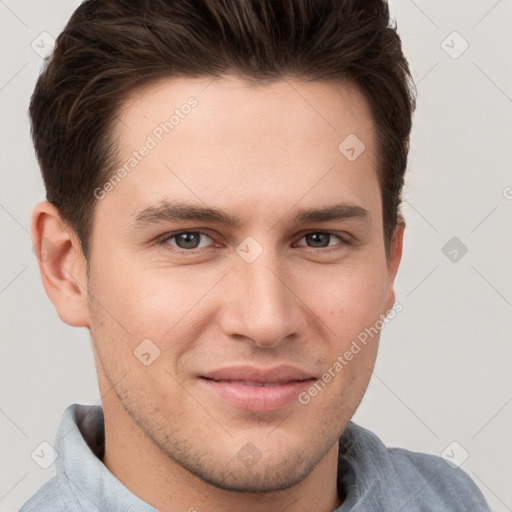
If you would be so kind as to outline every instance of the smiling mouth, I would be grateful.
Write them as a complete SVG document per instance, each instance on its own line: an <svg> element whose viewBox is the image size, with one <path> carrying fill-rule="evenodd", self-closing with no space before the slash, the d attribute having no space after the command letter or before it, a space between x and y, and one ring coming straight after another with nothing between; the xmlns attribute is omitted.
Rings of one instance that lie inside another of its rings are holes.
<svg viewBox="0 0 512 512"><path fill-rule="evenodd" d="M283 380L267 382L249 380L217 379L202 377L197 380L201 383L203 391L224 407L227 406L242 410L265 413L289 409L298 399L299 395L310 387L316 379L310 378L299 380Z"/></svg>
<svg viewBox="0 0 512 512"><path fill-rule="evenodd" d="M293 383L308 381L314 379L295 380L291 380L272 382L249 381L241 380L219 379L219 380L203 377L204 379L219 383L226 383L236 385L240 385L252 387L272 387L285 386Z"/></svg>

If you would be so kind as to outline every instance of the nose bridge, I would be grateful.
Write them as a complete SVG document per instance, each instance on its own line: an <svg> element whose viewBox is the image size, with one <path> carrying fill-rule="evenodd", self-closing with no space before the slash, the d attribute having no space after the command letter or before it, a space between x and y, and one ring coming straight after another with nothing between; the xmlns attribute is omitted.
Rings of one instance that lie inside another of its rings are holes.
<svg viewBox="0 0 512 512"><path fill-rule="evenodd" d="M291 287L285 272L283 263L279 261L279 256L274 249L265 248L256 259L252 261L242 256L237 258L231 280L230 304L225 305L229 311L224 329L230 335L241 335L250 339L259 346L266 347L276 346L292 334L296 333L299 326L300 309L297 305L298 301L290 289Z"/></svg>

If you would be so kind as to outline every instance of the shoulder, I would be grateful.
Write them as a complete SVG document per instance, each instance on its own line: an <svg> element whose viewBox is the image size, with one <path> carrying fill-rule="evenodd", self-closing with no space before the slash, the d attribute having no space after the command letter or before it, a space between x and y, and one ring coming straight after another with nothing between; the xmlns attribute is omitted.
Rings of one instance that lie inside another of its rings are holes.
<svg viewBox="0 0 512 512"><path fill-rule="evenodd" d="M356 475L361 478L369 474L377 484L373 484L374 491L389 496L390 501L403 504L404 510L439 510L483 512L491 512L480 490L466 472L460 468L451 466L442 457L423 453L410 451L402 448L386 447L374 433L357 425L350 423L340 440L340 452L344 449L355 468Z"/></svg>
<svg viewBox="0 0 512 512"><path fill-rule="evenodd" d="M428 503L434 501L452 510L480 512L489 512L489 508L480 490L466 472L459 467L452 467L441 457L399 448L386 448L388 456L395 469L398 476L402 478L414 479L417 483L418 493L415 497L416 501L423 500Z"/></svg>
<svg viewBox="0 0 512 512"><path fill-rule="evenodd" d="M47 482L29 499L23 504L19 511L20 512L65 512L69 510L60 493L57 477L54 477Z"/></svg>

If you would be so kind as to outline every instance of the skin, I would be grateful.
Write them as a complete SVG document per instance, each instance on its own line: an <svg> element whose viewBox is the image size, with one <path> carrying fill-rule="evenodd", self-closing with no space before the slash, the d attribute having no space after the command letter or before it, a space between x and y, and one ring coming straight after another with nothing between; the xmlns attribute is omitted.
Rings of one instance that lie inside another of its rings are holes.
<svg viewBox="0 0 512 512"><path fill-rule="evenodd" d="M404 222L400 219L386 257L383 235L382 203L377 174L377 152L374 128L365 99L353 85L287 80L252 87L229 75L218 79L166 79L133 93L121 110L115 131L121 166L155 128L192 95L199 103L124 179L96 203L90 258L90 280L86 275L86 264L73 230L62 221L54 207L46 202L37 205L32 216L33 243L52 244L52 257L38 261L44 286L63 322L90 330L105 418L106 449L103 463L130 491L160 510L331 511L343 502L336 489L338 439L361 402L373 370L378 344L378 335L306 405L295 401L275 411L243 410L206 391L197 375L226 366L252 365L262 369L289 363L320 378L360 333L394 305L393 284L401 257ZM161 221L138 226L133 220L137 213L164 200L188 202L221 209L242 219L238 227L199 221ZM284 218L300 208L321 208L341 201L368 210L368 217L286 225ZM366 149L355 161L349 161L337 147L351 132L364 142ZM133 353L143 339L150 339L160 350L159 356L147 367ZM156 241L159 237L179 230L206 233L197 237L195 255L181 240ZM236 250L247 237L253 237L264 252L250 264ZM236 455L248 442L254 445L261 458L249 467ZM307 233L334 233L318 242Z"/></svg>

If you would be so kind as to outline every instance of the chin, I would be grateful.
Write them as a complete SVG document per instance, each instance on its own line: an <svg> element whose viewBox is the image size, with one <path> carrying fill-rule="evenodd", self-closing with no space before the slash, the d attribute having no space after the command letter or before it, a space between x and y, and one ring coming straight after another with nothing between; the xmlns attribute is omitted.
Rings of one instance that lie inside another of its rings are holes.
<svg viewBox="0 0 512 512"><path fill-rule="evenodd" d="M235 459L227 460L223 465L219 460L212 464L201 465L182 463L183 467L206 483L226 491L252 493L269 493L292 488L301 482L309 475L316 465L316 461L308 460L298 457L293 460L265 462L263 457L252 464Z"/></svg>

